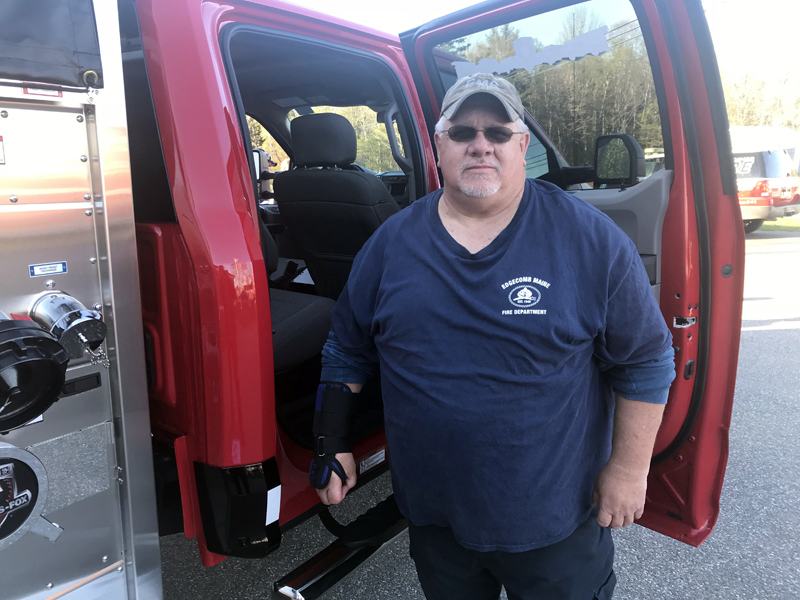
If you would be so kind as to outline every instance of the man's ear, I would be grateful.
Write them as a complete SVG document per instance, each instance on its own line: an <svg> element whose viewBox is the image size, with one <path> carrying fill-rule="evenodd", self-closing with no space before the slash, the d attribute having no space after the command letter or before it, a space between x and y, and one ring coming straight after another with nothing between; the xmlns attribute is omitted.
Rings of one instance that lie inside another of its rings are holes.
<svg viewBox="0 0 800 600"><path fill-rule="evenodd" d="M524 158L528 147L530 142L530 137L531 135L529 131L526 131L522 136L521 134L519 142L520 144L520 148L523 158L523 163L526 162Z"/></svg>
<svg viewBox="0 0 800 600"><path fill-rule="evenodd" d="M437 132L435 132L433 137L434 143L436 150L437 162L437 166L439 166L440 147L441 141L441 136L444 134Z"/></svg>

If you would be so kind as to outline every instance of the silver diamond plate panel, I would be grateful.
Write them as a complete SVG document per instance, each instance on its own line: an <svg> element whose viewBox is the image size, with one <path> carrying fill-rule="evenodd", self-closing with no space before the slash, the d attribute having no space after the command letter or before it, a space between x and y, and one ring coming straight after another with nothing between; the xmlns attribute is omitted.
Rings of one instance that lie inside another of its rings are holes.
<svg viewBox="0 0 800 600"><path fill-rule="evenodd" d="M48 474L50 492L43 514L51 513L108 489L110 482L109 472L110 468L111 445L113 441L113 429L110 423L104 423L26 448L43 463Z"/></svg>

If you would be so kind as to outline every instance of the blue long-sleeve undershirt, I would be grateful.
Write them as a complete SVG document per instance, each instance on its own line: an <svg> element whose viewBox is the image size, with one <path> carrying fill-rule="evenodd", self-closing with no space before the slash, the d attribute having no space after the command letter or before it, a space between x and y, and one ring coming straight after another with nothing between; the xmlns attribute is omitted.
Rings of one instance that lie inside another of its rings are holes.
<svg viewBox="0 0 800 600"><path fill-rule="evenodd" d="M671 383L675 377L674 358L674 350L670 347L658 359L630 365L612 365L601 363L600 367L616 393L627 399L659 404L666 404ZM332 330L322 352L322 381L333 381L345 383L363 383L374 374L378 363L377 352L375 348L356 354L346 353Z"/></svg>

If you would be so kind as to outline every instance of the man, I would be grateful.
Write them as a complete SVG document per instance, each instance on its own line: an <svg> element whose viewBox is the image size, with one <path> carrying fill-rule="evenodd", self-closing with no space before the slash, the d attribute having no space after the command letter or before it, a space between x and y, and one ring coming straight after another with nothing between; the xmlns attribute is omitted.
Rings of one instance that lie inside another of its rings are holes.
<svg viewBox="0 0 800 600"><path fill-rule="evenodd" d="M531 136L524 124L522 102L511 83L482 73L457 81L445 96L435 141L445 185L389 220L372 236L357 257L347 285L334 310L332 332L323 354L323 370L314 429L320 446L310 474L324 504L338 504L355 483L355 463L345 440L354 397L379 360L395 496L408 521L411 553L428 600L486 600L498 598L502 585L512 599L608 600L614 589L612 529L630 525L643 511L650 457L674 372L672 342L633 242L603 213L550 184L526 179L524 157Z"/></svg>

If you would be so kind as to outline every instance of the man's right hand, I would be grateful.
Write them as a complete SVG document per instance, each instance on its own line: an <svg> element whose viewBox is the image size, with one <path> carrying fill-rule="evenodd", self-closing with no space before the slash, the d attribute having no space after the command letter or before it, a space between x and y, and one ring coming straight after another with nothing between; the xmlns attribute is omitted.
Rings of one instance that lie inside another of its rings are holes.
<svg viewBox="0 0 800 600"><path fill-rule="evenodd" d="M352 453L339 453L334 456L341 464L345 471L348 480L344 483L337 474L332 474L329 482L326 488L316 491L324 505L338 504L343 500L349 490L355 486L357 478L355 461Z"/></svg>

